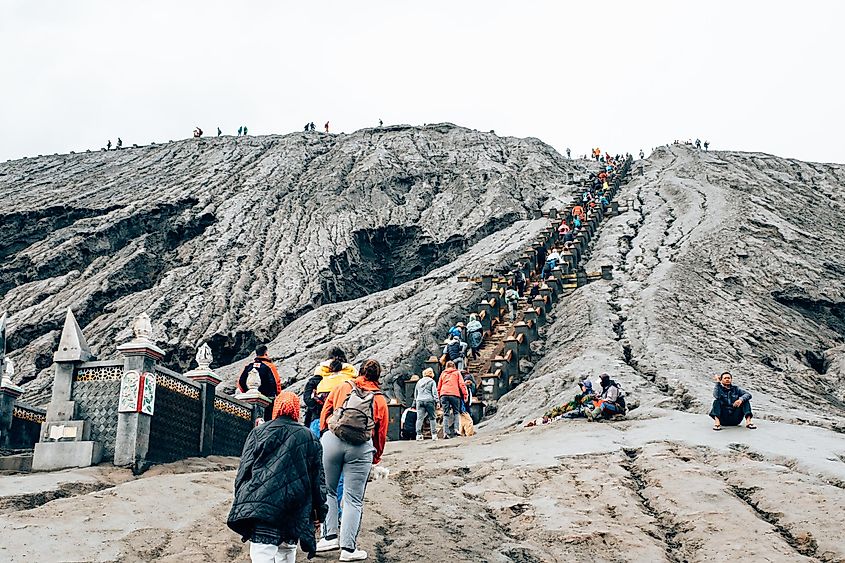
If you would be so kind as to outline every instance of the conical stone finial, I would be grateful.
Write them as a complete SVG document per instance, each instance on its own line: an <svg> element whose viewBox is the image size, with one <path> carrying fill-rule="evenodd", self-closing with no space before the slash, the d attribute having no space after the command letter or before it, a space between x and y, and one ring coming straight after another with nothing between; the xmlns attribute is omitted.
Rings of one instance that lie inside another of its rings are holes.
<svg viewBox="0 0 845 563"><path fill-rule="evenodd" d="M57 351L54 353L53 358L55 362L66 361L86 361L92 358L92 354L85 338L70 308L68 308Z"/></svg>

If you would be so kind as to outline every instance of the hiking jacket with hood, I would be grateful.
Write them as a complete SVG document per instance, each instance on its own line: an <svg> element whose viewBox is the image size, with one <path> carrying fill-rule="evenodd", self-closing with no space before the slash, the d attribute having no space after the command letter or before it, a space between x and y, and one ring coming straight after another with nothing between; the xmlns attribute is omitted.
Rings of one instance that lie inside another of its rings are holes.
<svg viewBox="0 0 845 563"><path fill-rule="evenodd" d="M261 381L258 391L267 397L276 397L281 391L281 384L276 366L269 357L265 356L256 356L254 360L245 365L239 378L238 387L238 392L244 392L248 390L247 383L247 378L250 371L255 367L260 375Z"/></svg>
<svg viewBox="0 0 845 563"><path fill-rule="evenodd" d="M321 433L328 430L328 421L335 410L341 408L352 390L352 384L357 385L361 390L380 393L373 398L373 415L374 425L372 439L376 450L373 461L374 465L379 463L385 446L388 428L388 408L386 398L381 394L378 383L369 381L364 376L358 376L355 380L338 385L330 392L323 407L320 418Z"/></svg>
<svg viewBox="0 0 845 563"><path fill-rule="evenodd" d="M455 368L450 368L441 373L438 381L437 390L439 397L448 396L458 397L463 400L467 397L467 391L466 386L459 370Z"/></svg>
<svg viewBox="0 0 845 563"><path fill-rule="evenodd" d="M278 529L283 540L298 542L305 553L313 555L316 550L314 531L314 520L324 521L327 513L325 482L322 460L322 449L320 443L307 428L287 417L282 416L253 429L246 439L234 485L234 501L227 520L227 525L247 542L257 522Z"/></svg>
<svg viewBox="0 0 845 563"><path fill-rule="evenodd" d="M735 385L725 388L721 383L717 382L713 392L714 399L718 400L724 407L735 408L733 404L736 400L741 399L745 402L750 401L752 397L750 393Z"/></svg>
<svg viewBox="0 0 845 563"><path fill-rule="evenodd" d="M436 384L433 378L424 375L416 384L414 392L414 403L425 402L437 402L439 398Z"/></svg>
<svg viewBox="0 0 845 563"><path fill-rule="evenodd" d="M355 379L358 375L356 368L352 364L344 363L341 370L337 372L330 371L331 360L326 360L318 365L314 371L314 376L321 376L322 378L316 389L316 393L329 393L340 383Z"/></svg>

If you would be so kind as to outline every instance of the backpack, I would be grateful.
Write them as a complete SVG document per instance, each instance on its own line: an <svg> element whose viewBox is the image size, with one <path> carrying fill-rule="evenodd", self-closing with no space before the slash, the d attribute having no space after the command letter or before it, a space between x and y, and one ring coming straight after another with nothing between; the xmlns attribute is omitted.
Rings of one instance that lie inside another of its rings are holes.
<svg viewBox="0 0 845 563"><path fill-rule="evenodd" d="M353 445L362 445L371 439L374 427L373 404L376 395L381 395L382 393L363 390L352 382L348 382L351 387L349 394L341 407L333 413L328 423L329 429L340 439Z"/></svg>
<svg viewBox="0 0 845 563"><path fill-rule="evenodd" d="M522 270L517 270L515 274L515 281L518 283L523 283L525 282L525 278L524 274Z"/></svg>
<svg viewBox="0 0 845 563"><path fill-rule="evenodd" d="M460 341L453 341L448 344L447 348L447 352L450 360L455 360L461 358L462 347Z"/></svg>

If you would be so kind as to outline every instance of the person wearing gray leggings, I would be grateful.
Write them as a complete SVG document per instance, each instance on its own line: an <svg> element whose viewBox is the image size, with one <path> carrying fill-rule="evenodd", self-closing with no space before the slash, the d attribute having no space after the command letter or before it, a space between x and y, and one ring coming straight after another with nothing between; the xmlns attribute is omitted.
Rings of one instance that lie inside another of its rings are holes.
<svg viewBox="0 0 845 563"><path fill-rule="evenodd" d="M367 360L362 366L354 382L344 382L333 389L327 398L321 414L323 460L327 489L328 514L325 523L325 535L317 544L316 552L323 552L341 549L339 561L361 561L367 559L367 552L357 548L357 538L361 524L366 486L372 465L380 461L387 435L388 411L386 399L380 392L378 383L382 368L376 360ZM353 390L353 385L362 391L372 393L372 433L370 439L360 444L354 444L338 437L329 427L329 421L335 411L342 409ZM336 490L342 474L344 483L342 505L343 519L339 522L339 512Z"/></svg>

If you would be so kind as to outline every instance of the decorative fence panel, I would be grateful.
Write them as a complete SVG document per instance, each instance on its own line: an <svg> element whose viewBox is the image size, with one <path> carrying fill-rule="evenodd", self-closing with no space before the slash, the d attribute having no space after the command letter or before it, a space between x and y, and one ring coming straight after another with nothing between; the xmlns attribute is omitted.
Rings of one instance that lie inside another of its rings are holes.
<svg viewBox="0 0 845 563"><path fill-rule="evenodd" d="M156 374L157 381L156 385L155 408L150 425L149 447L147 459L153 462L168 462L199 455L199 445L202 415L199 387L187 380L157 369Z"/></svg>
<svg viewBox="0 0 845 563"><path fill-rule="evenodd" d="M110 460L114 459L115 442L118 418L117 414L120 389L120 380L123 373L123 362L102 363L98 362L88 365L82 364L76 371L74 377L72 397L76 404L76 416L80 419L89 421L91 432L91 439L99 442L103 448L103 460Z"/></svg>
<svg viewBox="0 0 845 563"><path fill-rule="evenodd" d="M216 455L240 456L247 436L252 428L251 413L249 408L222 397L215 397L215 421L213 438L212 453Z"/></svg>

